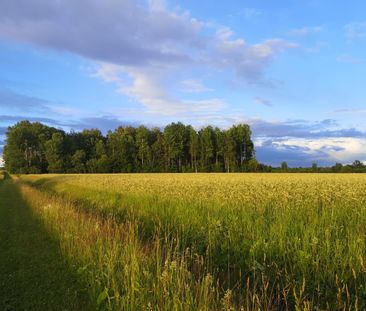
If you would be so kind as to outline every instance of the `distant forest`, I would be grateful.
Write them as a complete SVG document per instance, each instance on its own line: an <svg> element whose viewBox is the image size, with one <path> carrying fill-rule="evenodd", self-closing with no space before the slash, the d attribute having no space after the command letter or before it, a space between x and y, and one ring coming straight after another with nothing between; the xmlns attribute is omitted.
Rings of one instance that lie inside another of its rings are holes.
<svg viewBox="0 0 366 311"><path fill-rule="evenodd" d="M354 172L361 173L366 172L366 167L362 162L357 160L347 166L337 162L333 167L320 167L314 162L311 167L303 168L290 168L286 162L282 162L281 167L273 167L259 163L255 157L255 152L249 125L245 124L234 125L225 131L217 127L207 126L197 131L192 126L179 123L171 123L163 129L157 128L150 129L142 125L138 127L122 126L104 135L97 129L90 129L79 132L67 132L36 122L22 121L8 128L4 150L5 169L12 173L121 173L144 172L318 172L323 173L334 172L341 173Z"/></svg>
<svg viewBox="0 0 366 311"><path fill-rule="evenodd" d="M150 129L142 125L136 128L131 126L119 127L105 136L97 129L93 129L67 133L62 130L47 126L38 122L22 121L8 128L4 153L5 168L12 173L100 173L163 172L214 172L255 171L259 169L260 165L254 157L254 149L249 125L243 124L235 125L227 130L222 130L216 127L208 126L196 131L192 126L179 123L171 123L162 130L158 128Z"/></svg>

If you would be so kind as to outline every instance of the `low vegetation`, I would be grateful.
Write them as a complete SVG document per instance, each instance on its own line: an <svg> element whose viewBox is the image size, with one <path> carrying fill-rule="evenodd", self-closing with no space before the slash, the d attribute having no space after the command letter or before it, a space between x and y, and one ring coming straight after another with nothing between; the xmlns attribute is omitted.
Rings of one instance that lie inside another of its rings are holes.
<svg viewBox="0 0 366 311"><path fill-rule="evenodd" d="M43 223L46 218L40 216L34 206L30 206L28 201L23 198L20 188L7 178L7 180L0 180L0 311L25 310L95 310L95 303L89 299L87 285L81 282L77 273L77 267L72 263L68 264L63 258L59 247L60 243L58 235L50 235Z"/></svg>
<svg viewBox="0 0 366 311"><path fill-rule="evenodd" d="M71 265L77 265L80 278L88 284L90 299L101 308L128 310L195 310L308 309L366 309L366 272L365 253L366 216L365 201L366 179L363 175L275 174L268 175L256 174L205 174L189 175L157 174L131 175L23 175L18 182L25 197L35 213L44 223L49 233L59 239L62 253Z"/></svg>

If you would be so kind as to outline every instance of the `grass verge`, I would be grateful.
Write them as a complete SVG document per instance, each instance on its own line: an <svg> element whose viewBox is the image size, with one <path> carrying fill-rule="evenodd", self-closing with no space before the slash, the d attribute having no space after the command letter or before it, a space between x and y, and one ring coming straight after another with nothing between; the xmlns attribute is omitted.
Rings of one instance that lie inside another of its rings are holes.
<svg viewBox="0 0 366 311"><path fill-rule="evenodd" d="M78 279L76 272L63 260L59 246L59 241L48 234L41 220L33 214L29 205L23 198L18 188L11 179L0 181L0 286L0 310L88 310L92 309L85 287Z"/></svg>

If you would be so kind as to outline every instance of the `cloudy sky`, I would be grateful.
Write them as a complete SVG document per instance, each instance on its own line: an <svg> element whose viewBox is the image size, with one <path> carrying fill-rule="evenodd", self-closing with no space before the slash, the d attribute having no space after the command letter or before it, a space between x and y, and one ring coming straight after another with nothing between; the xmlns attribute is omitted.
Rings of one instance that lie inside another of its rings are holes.
<svg viewBox="0 0 366 311"><path fill-rule="evenodd" d="M366 161L366 90L365 86L366 58L366 3L362 0L348 2L337 0L235 0L218 1L136 0L0 0L0 155L4 143L6 127L23 119L38 121L68 130L96 127L106 131L122 124L161 126L173 121L180 121L199 127L210 124L224 128L243 121L251 125L259 161L277 166L284 159L291 166L309 166L314 161L321 165L350 162L356 159Z"/></svg>

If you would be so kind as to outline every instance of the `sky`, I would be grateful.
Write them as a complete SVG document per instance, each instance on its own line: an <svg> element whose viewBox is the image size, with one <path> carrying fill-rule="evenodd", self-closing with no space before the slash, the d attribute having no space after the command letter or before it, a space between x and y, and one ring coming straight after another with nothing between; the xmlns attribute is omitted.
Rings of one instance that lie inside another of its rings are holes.
<svg viewBox="0 0 366 311"><path fill-rule="evenodd" d="M39 121L58 128L77 131L86 128L100 128L104 133L121 125L164 126L169 123L179 121L197 128L208 125L224 128L242 122L251 125L257 158L260 162L276 166L286 160L290 166L331 165L337 162L349 163L357 159L366 162L366 90L365 85L366 59L366 2L361 0L349 2L337 0L228 0L224 1L128 0L0 0L0 158L2 153L7 127L21 120Z"/></svg>

